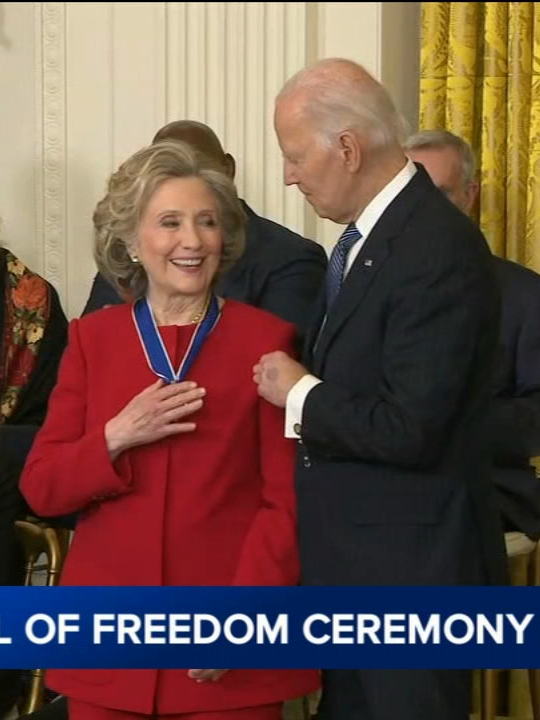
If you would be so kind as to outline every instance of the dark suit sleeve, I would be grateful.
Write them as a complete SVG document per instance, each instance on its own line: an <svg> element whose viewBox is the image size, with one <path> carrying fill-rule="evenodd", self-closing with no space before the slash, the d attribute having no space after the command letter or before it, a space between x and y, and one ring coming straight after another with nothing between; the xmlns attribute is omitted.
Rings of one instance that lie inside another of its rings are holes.
<svg viewBox="0 0 540 720"><path fill-rule="evenodd" d="M446 242L435 252L424 252L425 257L406 257L396 272L394 292L389 294L382 354L382 380L373 392L362 397L352 395L347 387L329 382L318 384L308 395L304 405L302 421L302 437L307 447L335 459L376 461L404 466L429 466L437 462L452 429L453 418L475 372L477 383L480 369L474 365L479 343L490 342L496 349L498 318L497 291L485 255L468 257L464 250L452 250L452 243ZM363 341L354 333L354 318L350 325L350 344ZM485 317L492 305L494 317ZM483 372L491 373L489 368L482 368Z"/></svg>
<svg viewBox="0 0 540 720"><path fill-rule="evenodd" d="M30 426L19 427L3 425L0 429L0 520L8 520L12 522L17 519L25 509L25 504L19 490L19 480L24 464L27 455L38 428Z"/></svg>
<svg viewBox="0 0 540 720"><path fill-rule="evenodd" d="M532 457L540 455L540 298L537 294L527 305L527 314L521 326L515 352L515 388L512 396L502 393L495 397L492 404L493 436L496 463L513 464L517 462L526 462Z"/></svg>
<svg viewBox="0 0 540 720"><path fill-rule="evenodd" d="M325 279L327 263L326 253L322 247L314 243L307 245L304 251L270 273L264 287L262 295L258 304L260 308L268 311L294 324L298 331L300 337L304 337L313 315L313 308Z"/></svg>
<svg viewBox="0 0 540 720"><path fill-rule="evenodd" d="M95 277L92 286L90 294L82 314L83 316L89 313L100 309L107 305L111 305L122 304L122 300L116 291L99 272Z"/></svg>

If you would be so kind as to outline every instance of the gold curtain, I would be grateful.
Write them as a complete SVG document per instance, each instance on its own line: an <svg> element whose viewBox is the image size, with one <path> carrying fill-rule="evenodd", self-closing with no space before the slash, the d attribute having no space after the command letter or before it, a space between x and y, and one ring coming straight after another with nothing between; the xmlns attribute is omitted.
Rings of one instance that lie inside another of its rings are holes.
<svg viewBox="0 0 540 720"><path fill-rule="evenodd" d="M472 145L477 157L480 173L481 189L476 216L493 252L540 271L540 2L422 2L421 26L420 129L447 129L462 137Z"/></svg>
<svg viewBox="0 0 540 720"><path fill-rule="evenodd" d="M509 258L540 272L540 2L422 2L421 22L420 129L448 129L471 144L477 157L481 187L476 217L494 253ZM521 670L510 671L505 702L501 702L500 713L521 720L532 717L526 672ZM512 568L513 582L520 585L523 580L516 568ZM475 710L478 711L479 691L477 674L475 692Z"/></svg>

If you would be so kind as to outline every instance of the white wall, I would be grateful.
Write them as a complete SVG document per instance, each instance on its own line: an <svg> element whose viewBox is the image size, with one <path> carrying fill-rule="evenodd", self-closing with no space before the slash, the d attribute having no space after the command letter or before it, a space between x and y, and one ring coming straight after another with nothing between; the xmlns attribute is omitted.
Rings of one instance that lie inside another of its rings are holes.
<svg viewBox="0 0 540 720"><path fill-rule="evenodd" d="M259 211L331 247L337 234L336 227L318 222L295 190L283 187L281 159L272 127L272 100L285 79L308 61L317 57L340 55L362 61L393 90L399 106L415 125L416 108L418 3L298 3L294 2L120 3L95 2L53 3L0 3L0 209L2 242L56 285L69 316L77 316L85 301L93 274L91 216L96 202L103 192L107 176L126 156L151 140L156 130L167 121L182 118L198 119L211 125L237 159L239 192Z"/></svg>

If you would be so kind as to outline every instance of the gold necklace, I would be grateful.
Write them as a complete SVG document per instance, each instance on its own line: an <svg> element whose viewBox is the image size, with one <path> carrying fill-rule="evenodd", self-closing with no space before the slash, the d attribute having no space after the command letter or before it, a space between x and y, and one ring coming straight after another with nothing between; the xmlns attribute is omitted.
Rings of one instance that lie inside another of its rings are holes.
<svg viewBox="0 0 540 720"><path fill-rule="evenodd" d="M211 294L209 293L206 298L205 303L203 309L199 312L193 315L191 319L191 324L198 324L203 319L206 314L210 301Z"/></svg>

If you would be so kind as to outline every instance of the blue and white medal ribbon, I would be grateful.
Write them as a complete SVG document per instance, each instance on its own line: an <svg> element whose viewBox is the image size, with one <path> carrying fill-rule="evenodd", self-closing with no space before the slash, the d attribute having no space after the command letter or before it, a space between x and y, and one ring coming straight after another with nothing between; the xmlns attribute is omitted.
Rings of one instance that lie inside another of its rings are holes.
<svg viewBox="0 0 540 720"><path fill-rule="evenodd" d="M209 304L204 317L194 333L188 348L177 371L175 371L156 324L152 310L147 298L141 298L133 305L133 317L145 356L150 367L155 374L170 384L183 381L187 375L208 336L212 331L219 317L219 307L217 297L212 293Z"/></svg>

